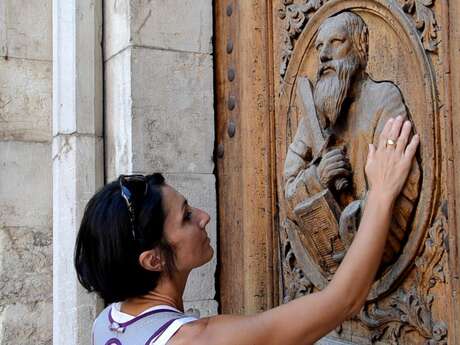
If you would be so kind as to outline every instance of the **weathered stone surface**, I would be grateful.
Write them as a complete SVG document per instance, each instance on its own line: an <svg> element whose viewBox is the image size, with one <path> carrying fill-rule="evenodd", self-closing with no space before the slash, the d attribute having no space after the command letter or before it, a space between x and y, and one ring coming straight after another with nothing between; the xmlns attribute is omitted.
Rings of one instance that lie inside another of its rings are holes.
<svg viewBox="0 0 460 345"><path fill-rule="evenodd" d="M133 121L132 125L133 169L137 171L143 171L153 169L164 172L175 173L212 173L214 165L212 160L214 137L213 90L212 57L207 55L160 51L138 48L134 48L132 52L132 91Z"/></svg>
<svg viewBox="0 0 460 345"><path fill-rule="evenodd" d="M6 345L14 345L18 344L23 345L52 345L52 312L53 308L50 300L47 300L25 305L23 304L11 304L0 307L0 343Z"/></svg>
<svg viewBox="0 0 460 345"><path fill-rule="evenodd" d="M132 171L132 118L131 83L133 82L131 78L131 49L127 49L113 58L105 64L105 123L105 146L106 154L105 159L107 180L113 180L120 174Z"/></svg>
<svg viewBox="0 0 460 345"><path fill-rule="evenodd" d="M213 163L212 159L214 136L212 62L210 56L185 53L158 51L140 48L129 48L106 63L106 119L105 123L106 145L106 163L109 181L119 174L134 171L147 171L153 170L169 172L213 173Z"/></svg>
<svg viewBox="0 0 460 345"><path fill-rule="evenodd" d="M33 1L25 0L2 0L0 3L0 56L4 57L8 56L11 57L51 61L52 57L52 0L37 0Z"/></svg>
<svg viewBox="0 0 460 345"><path fill-rule="evenodd" d="M36 303L40 301L51 301L52 295L52 240L51 229L47 228L9 227L3 225L0 229L0 263L0 305Z"/></svg>
<svg viewBox="0 0 460 345"><path fill-rule="evenodd" d="M51 228L51 188L52 183L51 166L51 145L47 143L5 142L0 142L0 150L1 154L0 167L0 226L26 227L30 227L47 229Z"/></svg>
<svg viewBox="0 0 460 345"><path fill-rule="evenodd" d="M91 325L100 308L95 294L88 294L78 282L73 265L73 257L75 240L86 203L103 184L103 141L102 137L103 111L103 95L102 28L102 2L91 0L53 0L54 45L53 68L54 77L53 86L53 239L54 243L53 254L53 343L57 345L91 344Z"/></svg>
<svg viewBox="0 0 460 345"><path fill-rule="evenodd" d="M55 44L53 66L54 87L53 92L54 105L53 110L55 114L53 118L53 135L78 133L102 136L102 95L103 89L102 80L103 76L102 69L102 12L101 3L93 0L67 1L56 1L54 5L54 22L55 28L53 37Z"/></svg>
<svg viewBox="0 0 460 345"><path fill-rule="evenodd" d="M184 302L184 307L185 311L188 315L192 315L197 317L201 317L201 318L210 316L217 315L218 311L218 305L217 301L213 300L205 300L203 301Z"/></svg>
<svg viewBox="0 0 460 345"><path fill-rule="evenodd" d="M216 206L215 177L211 174L166 174L166 182L172 186L187 198L190 205L203 209L211 215L211 220L207 227L208 234L211 240L211 246L216 250L216 242L217 238L216 229ZM215 253L211 261L205 265L192 271L189 278L184 294L184 301L192 301L209 300L215 298L215 278L214 280L217 258Z"/></svg>
<svg viewBox="0 0 460 345"><path fill-rule="evenodd" d="M7 60L0 58L0 140L38 141L45 142L49 142L51 138L51 104L52 76L52 64L47 61L40 61L11 58Z"/></svg>
<svg viewBox="0 0 460 345"><path fill-rule="evenodd" d="M180 50L193 52L212 53L211 41L212 37L212 0L142 0L131 3L136 5L131 7L131 14L132 18L131 27L132 36L136 45L159 47L166 49Z"/></svg>
<svg viewBox="0 0 460 345"><path fill-rule="evenodd" d="M104 47L104 61L111 59L127 47L131 45L132 42L130 24L130 0L106 0L104 3Z"/></svg>
<svg viewBox="0 0 460 345"><path fill-rule="evenodd" d="M76 233L86 204L96 191L103 183L103 139L99 137L75 134L77 135L62 135L56 136L53 140L53 188L56 192L53 199L53 226L58 229L64 229L64 224L69 232L69 225L76 226L72 230ZM74 244L72 239L70 245Z"/></svg>
<svg viewBox="0 0 460 345"><path fill-rule="evenodd" d="M210 54L212 50L212 0L140 0L134 1L124 0L120 1L110 0L105 3L105 16L108 30L105 31L105 57L108 59L128 46L139 46L157 48L165 50L175 50Z"/></svg>
<svg viewBox="0 0 460 345"><path fill-rule="evenodd" d="M0 189L0 325L0 344L51 344L52 324L52 266L51 219L51 175L50 144L15 142L0 142L0 150L6 159L2 161Z"/></svg>
<svg viewBox="0 0 460 345"><path fill-rule="evenodd" d="M90 344L90 331L93 320L99 309L95 295L87 293L79 284L73 265L73 255L76 236L86 203L102 184L103 158L103 147L102 138L92 136L73 134L75 135L58 135L53 139L53 240L55 244L53 252L53 296L54 318L54 344ZM69 306L75 309L69 311ZM69 338L75 341L70 343Z"/></svg>

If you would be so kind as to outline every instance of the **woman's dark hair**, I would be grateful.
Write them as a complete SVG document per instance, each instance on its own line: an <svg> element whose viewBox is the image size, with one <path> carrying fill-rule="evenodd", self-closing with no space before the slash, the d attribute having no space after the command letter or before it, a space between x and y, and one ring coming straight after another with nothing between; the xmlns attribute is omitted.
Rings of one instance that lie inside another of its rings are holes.
<svg viewBox="0 0 460 345"><path fill-rule="evenodd" d="M140 253L158 246L164 256L167 272L174 270L174 258L172 249L166 241L163 228L165 216L162 201L161 187L164 183L164 178L160 173L145 176L147 192L133 199L134 222L131 221L126 201L121 194L119 180L109 183L96 193L87 204L76 240L74 263L80 283L89 291L95 291L103 298L106 303L110 303L145 294L157 285L160 273L146 270L140 265L138 260ZM132 235L134 223L136 238Z"/></svg>

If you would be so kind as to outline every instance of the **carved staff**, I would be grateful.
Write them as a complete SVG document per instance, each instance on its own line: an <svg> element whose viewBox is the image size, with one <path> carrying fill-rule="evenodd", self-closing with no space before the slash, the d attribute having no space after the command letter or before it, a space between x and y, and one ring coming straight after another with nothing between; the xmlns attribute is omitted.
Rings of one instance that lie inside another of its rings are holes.
<svg viewBox="0 0 460 345"><path fill-rule="evenodd" d="M325 134L319 122L313 98L312 86L308 78L304 77L300 77L298 81L298 92L300 95L302 101L303 113L310 125L311 135L313 143L318 145L313 145L312 150L313 154L312 165L320 161L328 146L332 135L330 134ZM343 177L335 181L335 187L338 192L348 185L347 179Z"/></svg>

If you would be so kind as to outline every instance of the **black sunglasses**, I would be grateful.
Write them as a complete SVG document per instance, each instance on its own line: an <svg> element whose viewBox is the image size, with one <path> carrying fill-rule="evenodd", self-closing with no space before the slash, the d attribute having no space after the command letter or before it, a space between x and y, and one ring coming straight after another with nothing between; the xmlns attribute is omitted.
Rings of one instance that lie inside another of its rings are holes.
<svg viewBox="0 0 460 345"><path fill-rule="evenodd" d="M131 225L132 234L135 241L137 238L135 228L135 218L134 201L139 199L140 197L144 197L147 193L148 189L147 178L143 175L136 174L134 175L120 175L119 179L119 183L121 191L121 195L124 199L126 203L128 208Z"/></svg>

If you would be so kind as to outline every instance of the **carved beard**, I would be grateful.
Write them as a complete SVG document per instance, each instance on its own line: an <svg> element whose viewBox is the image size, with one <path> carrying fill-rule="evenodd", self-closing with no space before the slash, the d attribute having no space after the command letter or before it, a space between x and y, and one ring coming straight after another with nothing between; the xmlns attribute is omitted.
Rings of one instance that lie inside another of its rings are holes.
<svg viewBox="0 0 460 345"><path fill-rule="evenodd" d="M355 74L359 67L358 57L350 53L350 56L344 59L330 61L321 65L318 71L317 78L317 82L314 89L314 101L319 118L324 119L326 123L322 121L325 128L334 125L341 111L343 103L349 93L352 81ZM326 74L323 73L326 68L332 68L334 72L330 71Z"/></svg>

